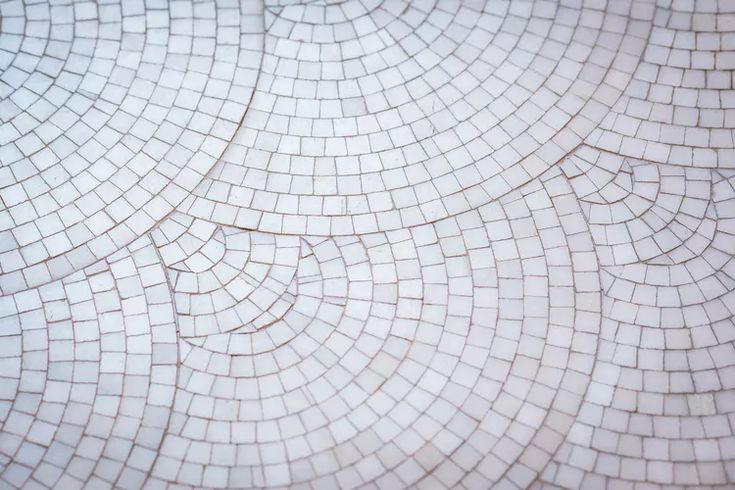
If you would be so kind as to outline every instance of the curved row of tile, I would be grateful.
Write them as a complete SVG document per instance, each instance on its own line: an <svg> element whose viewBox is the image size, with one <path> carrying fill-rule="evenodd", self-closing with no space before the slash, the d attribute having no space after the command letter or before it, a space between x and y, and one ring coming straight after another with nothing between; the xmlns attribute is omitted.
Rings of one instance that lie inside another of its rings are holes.
<svg viewBox="0 0 735 490"><path fill-rule="evenodd" d="M439 2L431 11L424 3L379 10L383 15L364 15L364 24L377 29L368 43L351 39L332 44L284 37L301 31L288 12L301 12L302 5L286 6L268 20L263 67L249 111L219 163L179 208L190 215L224 224L270 232L330 236L387 231L430 222L474 209L535 178L582 142L608 112L631 77L645 47L653 12L651 1L608 2L605 10L596 5L557 5L552 2L489 2L476 8L454 2Z"/></svg>
<svg viewBox="0 0 735 490"><path fill-rule="evenodd" d="M652 31L643 57L623 95L588 140L599 148L633 158L641 158L658 163L709 168L735 168L733 157L735 153L735 90L732 71L735 66L735 22L735 5L726 1L660 1L655 12Z"/></svg>
<svg viewBox="0 0 735 490"><path fill-rule="evenodd" d="M137 4L50 6L0 2L0 131L2 226L0 233L0 480L11 487L120 488L295 486L305 488L670 487L731 485L735 478L734 404L735 174L732 169L732 80L723 75L735 61L733 9L726 1L504 2L472 3L359 0L321 4L268 0L266 4L219 2L176 2L159 9Z"/></svg>
<svg viewBox="0 0 735 490"><path fill-rule="evenodd" d="M37 348L54 361L54 339L38 346L33 334L44 322L23 322L29 309L45 314L51 334L57 320L65 324L74 352L89 364L111 360L105 346L123 357L108 368L87 369L88 380L72 379L69 387L89 383L91 418L71 422L79 436L97 442L97 453L85 451L86 465L49 461L53 471L29 458L30 449L55 453L52 438L66 433L65 417L47 417L44 404L56 401L58 383L38 379L8 396L13 426L24 432L16 418L43 426L24 438L5 432L14 445L1 444L11 462L2 477L16 486L30 479L46 485L78 479L96 487L108 484L136 487L138 471L150 470L149 484L165 481L201 486L257 486L306 482L347 486L364 483L411 485L418 482L469 485L504 481L527 484L542 470L573 421L593 365L599 312L599 295L593 246L569 188L558 170L541 183L530 184L501 200L460 216L394 233L348 238L304 238L301 242L294 304L265 329L236 330L216 336L179 337L180 368L167 368L148 398L171 403L172 376L177 380L171 415L157 456L150 448L161 441L161 413L142 447L103 449L97 410L121 425L136 415L118 416L112 407L127 407L109 385L108 369L117 374L115 388L131 389L124 367L137 373L145 368L133 354L137 349L123 335L138 337L140 351L161 363L175 363L173 300L166 287L177 263L165 266L148 238L96 265L67 279L8 297L9 318L19 318L19 340L9 358L22 366ZM150 331L166 320L158 332L166 346L164 358L156 358L158 337ZM63 294L45 293L52 288L65 289L71 315L61 313ZM290 255L289 244L277 243L273 256ZM271 336L272 348L252 338L263 332ZM40 406L16 408L32 394ZM285 342L274 338L282 332L293 333ZM86 300L96 308L73 307ZM253 231L251 241L266 241ZM106 417L108 432L116 428Z"/></svg>
<svg viewBox="0 0 735 490"><path fill-rule="evenodd" d="M214 165L235 133L251 97L259 69L262 40L262 7L248 1L239 6L226 1L180 2L161 8L146 8L142 2L121 2L98 6L92 3L76 2L72 5L25 5L19 0L0 4L3 21L0 89L2 93L1 140L3 181L13 182L0 190L5 208L0 212L2 240L0 288L5 295L58 279L102 259L144 234L182 202Z"/></svg>

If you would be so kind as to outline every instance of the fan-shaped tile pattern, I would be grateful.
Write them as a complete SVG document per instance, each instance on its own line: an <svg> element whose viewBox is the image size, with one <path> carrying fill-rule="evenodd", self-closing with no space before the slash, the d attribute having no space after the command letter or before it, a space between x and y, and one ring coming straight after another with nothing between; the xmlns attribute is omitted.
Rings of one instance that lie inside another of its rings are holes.
<svg viewBox="0 0 735 490"><path fill-rule="evenodd" d="M298 489L601 489L662 490L735 487L735 5L732 0L241 0L0 0L0 488L99 489L291 488Z"/></svg>
<svg viewBox="0 0 735 490"><path fill-rule="evenodd" d="M620 94L622 81L629 79L643 50L653 8L648 1L607 2L501 2L386 2L359 13L350 7L358 2L318 7L295 5L270 8L266 14L267 27L263 69L252 103L240 129L210 175L180 207L189 214L221 223L272 232L324 235L341 235L398 229L456 215L497 198L537 176L579 144L601 119Z"/></svg>
<svg viewBox="0 0 735 490"><path fill-rule="evenodd" d="M262 39L262 14L256 2L176 2L154 6L137 0L97 5L89 1L65 5L25 5L18 0L0 3L2 26L0 53L0 197L5 207L0 213L2 292L11 293L63 277L108 255L149 230L183 200L211 168L235 132L252 94L259 68Z"/></svg>
<svg viewBox="0 0 735 490"><path fill-rule="evenodd" d="M331 238L305 237L301 243L294 304L286 314L262 330L215 335L203 340L181 338L181 366L171 426L152 474L153 478L195 486L240 487L305 483L344 486L372 483L380 486L531 483L562 440L549 434L562 434L572 424L593 365L600 318L599 282L591 237L580 224L579 208L560 172L554 171L544 182L526 186L498 202L439 222L389 234Z"/></svg>

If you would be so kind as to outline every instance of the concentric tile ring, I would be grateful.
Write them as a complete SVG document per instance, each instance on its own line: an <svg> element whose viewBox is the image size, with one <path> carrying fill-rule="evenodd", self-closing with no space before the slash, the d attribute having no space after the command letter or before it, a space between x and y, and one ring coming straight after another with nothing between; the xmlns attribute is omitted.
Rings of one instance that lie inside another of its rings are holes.
<svg viewBox="0 0 735 490"><path fill-rule="evenodd" d="M3 292L10 293L57 279L107 256L149 230L185 198L210 169L234 133L252 93L259 64L262 20L258 6L233 8L229 5L177 3L166 9L149 9L128 2L101 6L80 2L67 6L28 6L26 29L47 29L50 37L46 43L29 35L2 76L3 92L2 148L2 250L0 265ZM14 32L20 29L21 2L8 2L2 6L15 15L2 21ZM44 111L50 112L43 124L34 124L32 113L43 119Z"/></svg>
<svg viewBox="0 0 735 490"><path fill-rule="evenodd" d="M392 34L386 30L387 46L379 53L365 54L353 60L345 49L329 54L329 47L307 42L282 42L276 33L267 32L264 65L250 110L237 134L212 173L179 208L187 213L214 222L271 232L320 235L346 235L398 229L453 216L497 198L542 173L589 134L621 92L617 85L632 74L634 62L645 47L640 26L650 21L651 7L647 2L616 2L609 13L595 8L558 6L552 2L502 2L475 8L455 5L437 17L426 16L413 35L409 28L412 8L400 13L406 17ZM322 68L310 76L308 63ZM395 67L381 60L388 57L396 60ZM355 44L359 56L365 49ZM623 45L622 52L609 51Z"/></svg>
<svg viewBox="0 0 735 490"><path fill-rule="evenodd" d="M735 4L730 0L105 0L0 0L0 488L318 488L534 488L676 489L732 487L735 482L735 84Z"/></svg>

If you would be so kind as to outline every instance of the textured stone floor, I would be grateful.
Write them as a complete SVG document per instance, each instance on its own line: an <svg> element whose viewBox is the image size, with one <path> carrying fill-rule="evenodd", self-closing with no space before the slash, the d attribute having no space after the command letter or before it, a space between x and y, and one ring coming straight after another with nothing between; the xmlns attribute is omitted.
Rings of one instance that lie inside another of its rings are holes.
<svg viewBox="0 0 735 490"><path fill-rule="evenodd" d="M75 489L196 487L397 488L634 488L735 487L735 0L413 0L242 0L107 0L96 2L0 0L0 487Z"/></svg>

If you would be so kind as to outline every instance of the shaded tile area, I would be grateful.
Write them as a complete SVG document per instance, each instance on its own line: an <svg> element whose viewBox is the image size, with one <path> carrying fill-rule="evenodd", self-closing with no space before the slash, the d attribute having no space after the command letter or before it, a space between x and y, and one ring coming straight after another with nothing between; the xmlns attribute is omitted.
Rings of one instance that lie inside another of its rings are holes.
<svg viewBox="0 0 735 490"><path fill-rule="evenodd" d="M731 488L735 481L735 4L728 0L461 1L343 0L31 2L0 0L0 486L11 488L611 488Z"/></svg>

